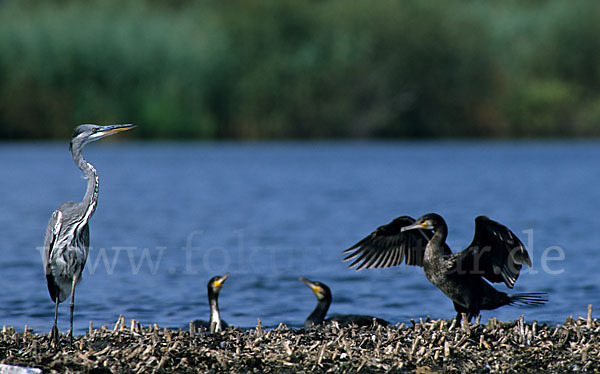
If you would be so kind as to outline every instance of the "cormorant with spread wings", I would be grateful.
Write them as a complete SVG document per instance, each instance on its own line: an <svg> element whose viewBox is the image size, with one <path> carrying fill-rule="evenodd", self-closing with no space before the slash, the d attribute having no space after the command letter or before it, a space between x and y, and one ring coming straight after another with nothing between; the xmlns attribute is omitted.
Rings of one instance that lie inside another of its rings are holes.
<svg viewBox="0 0 600 374"><path fill-rule="evenodd" d="M397 266L404 262L408 265L422 266L427 278L451 299L457 312L457 322L461 321L462 313L466 314L469 321L483 310L490 310L509 304L538 305L548 302L547 293L521 293L510 295L495 289L487 281L494 283L504 283L512 290L523 264L531 266L531 261L526 248L513 232L505 226L485 216L480 216L475 219L475 234L472 242L463 252L453 253L445 242L448 230L445 220L438 214L430 213L415 220L408 216L402 216L379 228L353 246L342 252L349 255L343 261L353 260L349 267L357 266L356 270Z"/></svg>

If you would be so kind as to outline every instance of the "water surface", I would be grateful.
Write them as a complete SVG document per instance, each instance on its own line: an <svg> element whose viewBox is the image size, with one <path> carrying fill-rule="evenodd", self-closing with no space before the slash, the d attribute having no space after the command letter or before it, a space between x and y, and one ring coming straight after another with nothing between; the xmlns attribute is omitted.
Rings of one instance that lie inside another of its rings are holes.
<svg viewBox="0 0 600 374"><path fill-rule="evenodd" d="M549 292L551 301L541 309L509 307L483 312L483 320L494 316L506 321L524 314L526 319L560 324L569 315L585 315L588 302L600 307L597 273L600 219L597 214L600 194L600 142L500 142L198 143L116 143L105 141L89 145L84 154L97 169L100 177L100 202L90 224L92 249L76 297L76 331L81 334L92 320L95 325L112 324L120 316L165 326L186 326L191 319L208 318L206 283L213 274L233 273L220 294L222 317L235 326L252 327L260 318L264 326L288 325L299 328L316 303L315 295L297 279L301 276L327 283L335 295L330 313L369 313L393 322L406 322L413 317L452 318L455 314L451 301L425 279L422 268L404 266L356 272L347 268L340 252L399 215L418 216L432 211L442 214L450 227L448 241L453 250L462 250L472 239L475 216L485 214L509 226L526 243L535 265L521 274L512 292ZM0 323L21 328L26 324L41 333L51 328L54 306L49 298L39 251L50 214L62 201L82 199L86 185L63 143L6 143L1 145L0 218ZM63 332L68 329L68 304L61 304L59 326ZM495 287L509 292L502 284Z"/></svg>

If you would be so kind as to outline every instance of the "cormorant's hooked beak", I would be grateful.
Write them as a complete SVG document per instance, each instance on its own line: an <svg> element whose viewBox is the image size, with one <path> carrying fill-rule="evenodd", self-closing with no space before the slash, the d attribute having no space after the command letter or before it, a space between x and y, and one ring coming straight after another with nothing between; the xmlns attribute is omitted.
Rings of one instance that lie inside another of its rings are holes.
<svg viewBox="0 0 600 374"><path fill-rule="evenodd" d="M430 225L429 225L427 221L423 221L425 222L418 223L418 222L411 225L407 226L401 228L401 232L408 231L408 230L421 229L431 230L434 228Z"/></svg>
<svg viewBox="0 0 600 374"><path fill-rule="evenodd" d="M227 273L216 280L214 282L214 286L221 288L226 280L229 278L230 274L229 272Z"/></svg>
<svg viewBox="0 0 600 374"><path fill-rule="evenodd" d="M317 285L309 280L303 277L300 277L299 280L306 284L317 296L321 291L321 287Z"/></svg>

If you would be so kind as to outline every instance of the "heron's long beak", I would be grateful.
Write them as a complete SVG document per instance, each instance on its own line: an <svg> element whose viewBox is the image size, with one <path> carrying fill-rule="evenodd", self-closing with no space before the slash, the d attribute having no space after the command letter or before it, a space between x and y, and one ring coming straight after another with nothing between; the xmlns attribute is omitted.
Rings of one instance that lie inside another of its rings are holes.
<svg viewBox="0 0 600 374"><path fill-rule="evenodd" d="M104 136L106 136L114 134L119 132L126 131L132 129L136 127L136 125L130 124L120 124L116 125L112 125L104 126L103 127L99 132Z"/></svg>
<svg viewBox="0 0 600 374"><path fill-rule="evenodd" d="M411 225L402 227L401 229L401 233L402 232L415 229L429 229L429 227L426 222L421 222L423 223L415 223Z"/></svg>
<svg viewBox="0 0 600 374"><path fill-rule="evenodd" d="M214 283L215 286L218 287L222 287L225 281L229 278L230 274L229 272L227 273L221 277L217 279Z"/></svg>
<svg viewBox="0 0 600 374"><path fill-rule="evenodd" d="M315 294L317 294L321 291L321 287L317 285L309 280L303 277L300 277L299 280L306 284Z"/></svg>

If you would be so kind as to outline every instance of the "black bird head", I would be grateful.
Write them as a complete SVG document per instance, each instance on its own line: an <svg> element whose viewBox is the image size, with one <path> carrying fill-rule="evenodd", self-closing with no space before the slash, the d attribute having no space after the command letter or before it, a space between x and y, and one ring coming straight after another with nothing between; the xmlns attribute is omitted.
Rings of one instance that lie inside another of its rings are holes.
<svg viewBox="0 0 600 374"><path fill-rule="evenodd" d="M314 293L319 301L326 300L331 301L332 296L330 288L326 285L320 282L316 281L314 282L300 276L299 280L306 284Z"/></svg>
<svg viewBox="0 0 600 374"><path fill-rule="evenodd" d="M226 273L225 275L221 276L215 276L210 279L207 285L208 292L209 296L213 295L217 296L223 286L225 281L227 280L230 275L230 273Z"/></svg>
<svg viewBox="0 0 600 374"><path fill-rule="evenodd" d="M430 213L420 217L416 220L414 224L406 226L401 229L402 232L408 230L417 229L434 230L438 228L446 225L444 219L439 215L435 213Z"/></svg>

